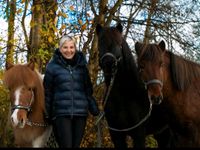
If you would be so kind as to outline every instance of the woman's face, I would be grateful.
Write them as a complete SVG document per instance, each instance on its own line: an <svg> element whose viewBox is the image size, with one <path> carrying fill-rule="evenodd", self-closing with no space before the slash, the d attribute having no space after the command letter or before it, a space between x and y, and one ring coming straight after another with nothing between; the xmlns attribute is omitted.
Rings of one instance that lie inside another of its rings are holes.
<svg viewBox="0 0 200 150"><path fill-rule="evenodd" d="M60 51L64 58L68 59L72 59L74 57L76 50L75 46L74 41L65 41L61 48L60 47Z"/></svg>

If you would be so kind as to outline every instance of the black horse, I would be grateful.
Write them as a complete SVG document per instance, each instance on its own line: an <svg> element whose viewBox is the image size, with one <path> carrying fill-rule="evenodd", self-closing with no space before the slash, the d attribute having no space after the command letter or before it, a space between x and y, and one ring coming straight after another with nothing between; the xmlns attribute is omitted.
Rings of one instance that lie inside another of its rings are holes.
<svg viewBox="0 0 200 150"><path fill-rule="evenodd" d="M131 51L127 43L122 35L122 27L120 23L115 27L102 27L99 23L96 27L96 31L98 38L99 64L103 71L108 95L104 102L105 104L104 110L106 119L108 124L111 137L115 147L127 147L126 138L127 135L131 136L134 141L134 147L145 147L145 138L147 134L153 133L160 147L167 147L170 142L168 141L171 137L170 133L168 129L161 133L160 135L159 130L166 126L166 119L159 104L159 107L155 106L152 110L152 105L148 98L147 93L141 80L139 79L137 67L133 56ZM159 134L156 134L157 131Z"/></svg>

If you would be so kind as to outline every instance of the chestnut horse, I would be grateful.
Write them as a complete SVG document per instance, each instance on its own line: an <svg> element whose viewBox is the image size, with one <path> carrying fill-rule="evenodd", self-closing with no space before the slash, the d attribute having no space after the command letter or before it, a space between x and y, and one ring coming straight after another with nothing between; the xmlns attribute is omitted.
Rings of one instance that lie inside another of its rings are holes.
<svg viewBox="0 0 200 150"><path fill-rule="evenodd" d="M148 94L154 105L156 103L164 106L164 110L169 116L168 120L169 125L175 134L175 147L200 147L200 65L192 61L188 60L169 51L165 47L165 43L166 42L162 41L158 44L146 44L137 42L135 45L135 49L137 53L138 58L137 60L141 78L144 82L148 90Z"/></svg>
<svg viewBox="0 0 200 150"><path fill-rule="evenodd" d="M145 147L145 137L149 134L153 134L158 142L159 147L168 147L169 142L171 135L169 128L166 128L165 132L158 132L166 126L165 117L161 115L163 113L160 108L156 106L152 109L151 104L148 98L147 91L144 87L139 77L135 60L127 43L123 37L122 32L122 26L123 25L119 24L115 27L103 27L98 24L96 28L98 39L99 60L99 64L104 74L105 84L107 89L106 96L104 100L104 106L105 116L108 123L110 134L115 147L125 148L127 147L126 138L128 136L132 136L134 143L134 147ZM163 134L168 135L163 137Z"/></svg>
<svg viewBox="0 0 200 150"><path fill-rule="evenodd" d="M13 127L15 144L18 147L44 147L51 133L52 127L48 125L45 121L45 117L44 116L45 112L44 97L44 91L41 77L39 73L35 70L34 63L32 62L25 64L19 64L15 65L7 62L3 81L5 85L8 89L10 94L11 106L11 122Z"/></svg>

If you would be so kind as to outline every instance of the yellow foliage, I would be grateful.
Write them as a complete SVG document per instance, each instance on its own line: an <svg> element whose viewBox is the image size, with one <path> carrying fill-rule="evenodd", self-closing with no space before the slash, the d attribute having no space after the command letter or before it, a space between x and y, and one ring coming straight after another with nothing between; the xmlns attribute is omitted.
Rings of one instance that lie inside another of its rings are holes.
<svg viewBox="0 0 200 150"><path fill-rule="evenodd" d="M8 116L9 118L10 104L8 91L3 84L2 77L3 79L3 72L4 71L0 72L0 130L1 128L0 133L0 147L13 147L13 134L11 126L9 123Z"/></svg>
<svg viewBox="0 0 200 150"><path fill-rule="evenodd" d="M67 14L64 13L60 11L58 12L58 16L61 16L65 18L68 18Z"/></svg>
<svg viewBox="0 0 200 150"><path fill-rule="evenodd" d="M16 13L19 14L22 12L22 8L21 8L17 10Z"/></svg>
<svg viewBox="0 0 200 150"><path fill-rule="evenodd" d="M156 140L155 140L153 135L148 135L146 138L146 143L145 144L147 148L158 148L158 144Z"/></svg>
<svg viewBox="0 0 200 150"><path fill-rule="evenodd" d="M85 23L83 26L82 24L81 31L83 31L87 28L87 24Z"/></svg>
<svg viewBox="0 0 200 150"><path fill-rule="evenodd" d="M79 19L78 21L81 26L83 22L82 21L82 20Z"/></svg>
<svg viewBox="0 0 200 150"><path fill-rule="evenodd" d="M68 18L67 14L63 13L62 12L62 16L65 18Z"/></svg>
<svg viewBox="0 0 200 150"><path fill-rule="evenodd" d="M51 43L53 42L53 39L50 35L48 38L48 42Z"/></svg>
<svg viewBox="0 0 200 150"><path fill-rule="evenodd" d="M36 5L35 7L37 12L38 12L42 9L40 5Z"/></svg>
<svg viewBox="0 0 200 150"><path fill-rule="evenodd" d="M30 23L30 27L34 27L35 24L34 21L31 21Z"/></svg>
<svg viewBox="0 0 200 150"><path fill-rule="evenodd" d="M63 24L60 29L62 30L66 28L66 25Z"/></svg>
<svg viewBox="0 0 200 150"><path fill-rule="evenodd" d="M21 3L25 3L26 0L21 0Z"/></svg>
<svg viewBox="0 0 200 150"><path fill-rule="evenodd" d="M69 9L73 11L74 10L74 6L70 6Z"/></svg>

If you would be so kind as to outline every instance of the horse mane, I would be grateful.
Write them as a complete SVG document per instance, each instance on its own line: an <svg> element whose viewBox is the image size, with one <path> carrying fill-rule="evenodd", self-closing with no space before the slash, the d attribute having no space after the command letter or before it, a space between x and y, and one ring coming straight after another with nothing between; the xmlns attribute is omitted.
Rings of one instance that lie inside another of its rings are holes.
<svg viewBox="0 0 200 150"><path fill-rule="evenodd" d="M126 58L124 59L123 60L125 65L122 67L127 67L125 68L129 71L127 72L134 72L130 75L134 75L136 76L132 76L132 78L137 80L137 81L139 80L139 76L137 70L137 68L133 54L132 55L131 50L128 44L124 38L123 37L122 46L122 50L123 58Z"/></svg>
<svg viewBox="0 0 200 150"><path fill-rule="evenodd" d="M5 85L10 86L7 88L13 89L19 86L27 86L30 88L32 88L35 96L35 100L34 103L37 103L37 106L42 108L40 109L44 110L45 109L44 100L44 90L41 76L39 72L35 69L36 70L31 70L26 64L24 65L20 64L16 64L11 68L5 71L4 77L4 81Z"/></svg>
<svg viewBox="0 0 200 150"><path fill-rule="evenodd" d="M157 56L160 56L162 52L160 50L158 46L159 45L153 44L143 44L141 48L142 51L141 52L139 56L138 55L138 60L143 59L154 62L156 63L161 61L162 58L158 58Z"/></svg>
<svg viewBox="0 0 200 150"><path fill-rule="evenodd" d="M168 52L170 55L170 64L172 79L173 83L175 84L178 89L179 90L183 91L185 89L192 83L193 79L198 79L200 76L200 65L190 60L188 60L180 56L176 55L171 52L168 51Z"/></svg>

